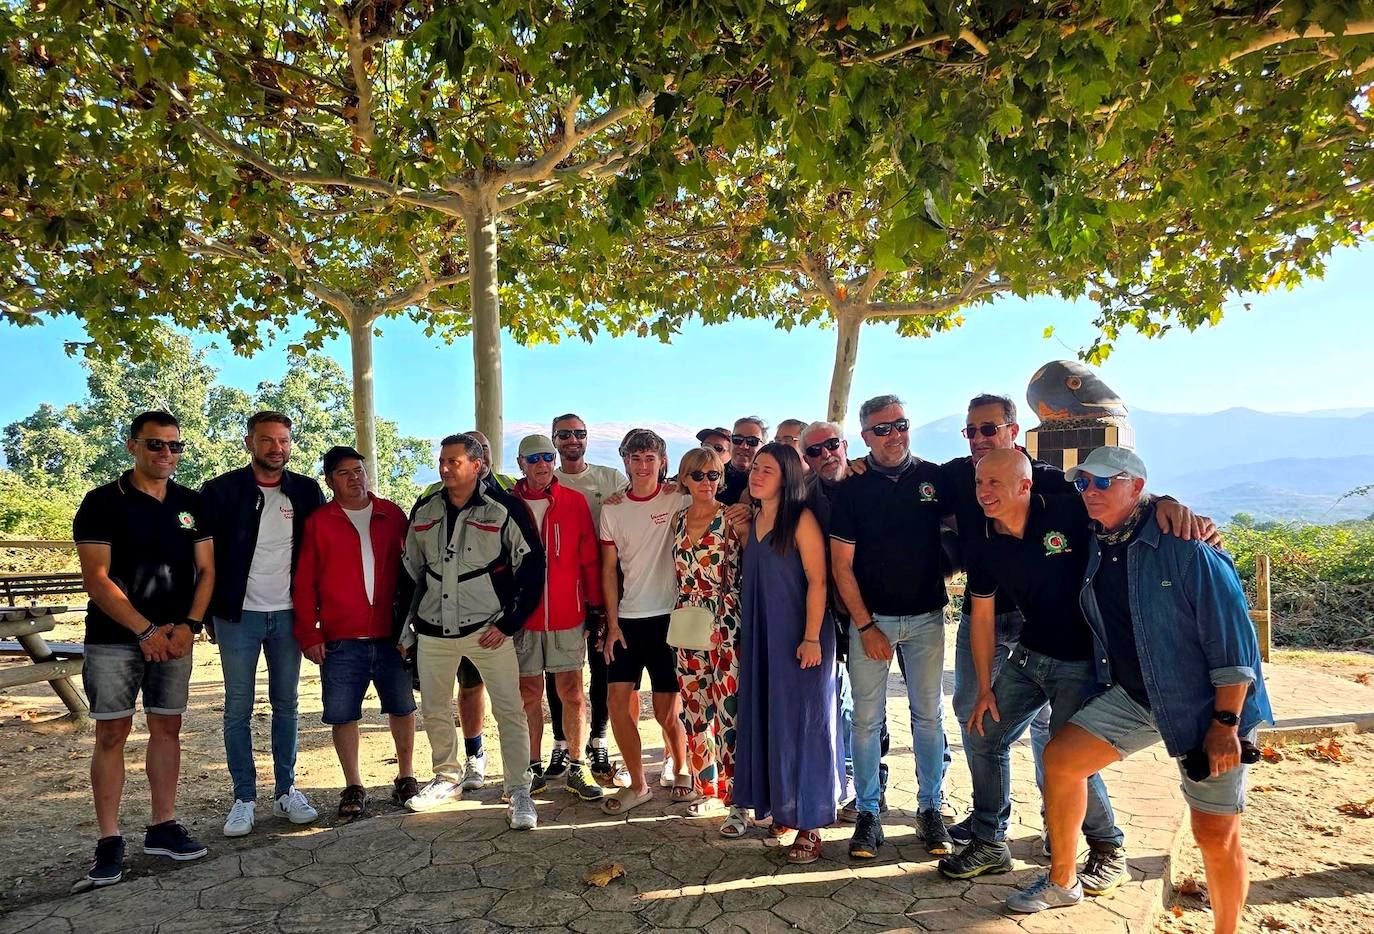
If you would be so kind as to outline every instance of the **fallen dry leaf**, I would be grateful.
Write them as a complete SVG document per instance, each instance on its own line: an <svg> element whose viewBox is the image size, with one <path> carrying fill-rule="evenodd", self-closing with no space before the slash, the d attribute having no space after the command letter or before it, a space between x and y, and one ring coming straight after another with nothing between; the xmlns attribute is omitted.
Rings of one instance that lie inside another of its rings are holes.
<svg viewBox="0 0 1374 934"><path fill-rule="evenodd" d="M1183 909L1178 906L1172 906L1170 910L1174 917L1178 918L1182 917L1184 913Z"/></svg>
<svg viewBox="0 0 1374 934"><path fill-rule="evenodd" d="M1179 885L1176 890L1179 895L1195 897L1201 897L1206 893L1204 888L1195 877L1188 876Z"/></svg>
<svg viewBox="0 0 1374 934"><path fill-rule="evenodd" d="M1282 752L1274 747L1266 744L1261 749L1261 758L1266 762L1272 763L1282 761L1286 758Z"/></svg>
<svg viewBox="0 0 1374 934"><path fill-rule="evenodd" d="M1374 686L1374 672L1365 672L1355 676L1354 680L1358 683L1365 685Z"/></svg>
<svg viewBox="0 0 1374 934"><path fill-rule="evenodd" d="M614 879L625 876L625 869L619 862L607 861L593 866L584 873L583 879L585 883L599 887L605 887Z"/></svg>
<svg viewBox="0 0 1374 934"><path fill-rule="evenodd" d="M1338 805L1336 810L1347 815L1360 818L1374 818L1374 797L1364 802L1349 802Z"/></svg>
<svg viewBox="0 0 1374 934"><path fill-rule="evenodd" d="M1308 755L1314 759L1328 761L1333 763L1350 762L1350 758L1343 750L1341 743L1332 736L1319 741L1306 750Z"/></svg>
<svg viewBox="0 0 1374 934"><path fill-rule="evenodd" d="M1292 930L1291 925L1281 919L1271 916L1266 916L1260 921L1260 926L1268 930Z"/></svg>

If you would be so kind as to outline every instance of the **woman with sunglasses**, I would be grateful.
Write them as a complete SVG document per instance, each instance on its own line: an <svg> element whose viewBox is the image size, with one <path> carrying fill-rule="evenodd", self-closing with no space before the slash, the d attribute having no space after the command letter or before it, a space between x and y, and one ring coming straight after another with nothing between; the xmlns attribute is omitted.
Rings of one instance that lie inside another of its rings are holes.
<svg viewBox="0 0 1374 934"><path fill-rule="evenodd" d="M810 863L822 856L819 829L834 822L845 779L835 661L835 633L826 609L825 545L817 518L806 508L804 476L797 451L787 445L773 443L763 446L752 463L749 492L759 506L746 537L742 561L741 596L740 677L735 782L735 804L754 808L756 816L772 815L774 837L796 827L797 834L786 855L789 863Z"/></svg>
<svg viewBox="0 0 1374 934"><path fill-rule="evenodd" d="M688 451L682 458L677 475L678 489L692 498L689 505L674 515L673 554L678 589L677 607L703 607L715 614L710 650L678 649L678 674L687 729L688 766L694 785L677 784L672 793L675 800L699 796L688 809L691 816L702 816L723 805L730 807L720 835L730 838L742 837L748 826L747 812L733 806L733 786L739 619L738 593L740 541L716 496L724 471L722 460L713 450L704 447Z"/></svg>

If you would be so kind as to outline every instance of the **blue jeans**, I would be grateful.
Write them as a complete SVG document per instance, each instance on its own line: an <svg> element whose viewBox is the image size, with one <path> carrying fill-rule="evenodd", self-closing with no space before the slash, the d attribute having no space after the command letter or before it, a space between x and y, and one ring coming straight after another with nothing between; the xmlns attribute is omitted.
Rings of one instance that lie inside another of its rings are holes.
<svg viewBox="0 0 1374 934"><path fill-rule="evenodd" d="M854 704L847 664L841 663L837 665L837 688L840 699L840 720L847 784L852 785L854 773L853 754L853 724ZM881 760L888 753L890 740L886 721L884 717L880 735L880 793L886 792L889 772L887 764ZM847 796L853 790L847 786L845 792Z"/></svg>
<svg viewBox="0 0 1374 934"><path fill-rule="evenodd" d="M920 810L941 808L944 776L951 758L943 729L942 683L944 648L943 611L937 611L915 616L888 616L873 614L873 621L904 660L918 787L918 806ZM877 814L880 794L879 769L882 725L885 718L887 681L891 660L873 660L865 653L857 625L850 632L849 669L854 702L853 725L853 754L858 810Z"/></svg>
<svg viewBox="0 0 1374 934"><path fill-rule="evenodd" d="M969 748L968 736L965 726L980 693L971 650L970 633L971 618L966 612L961 614L957 633L952 707L959 724L966 756ZM995 634L996 644L991 675L994 684L1007 659L1018 643L1023 620L1018 610L995 615ZM1051 706L1047 704L1036 713L1030 724L1030 742L1037 787L1043 792L1044 783L1043 764L1044 751L1050 739Z"/></svg>
<svg viewBox="0 0 1374 934"><path fill-rule="evenodd" d="M236 800L254 801L257 796L257 774L252 745L251 724L259 656L265 654L268 671L268 692L271 709L271 743L274 767L274 798L288 792L294 783L298 728L298 686L302 653L293 632L294 612L288 609L268 612L244 610L236 623L215 617L215 635L220 650L225 689L224 714L224 739L227 761Z"/></svg>
<svg viewBox="0 0 1374 934"><path fill-rule="evenodd" d="M1052 708L1050 731L1052 736L1080 710L1088 690L1096 683L1092 661L1064 661L1018 647L1012 652L993 687L1000 720L993 720L989 714L983 715L983 735L975 731L967 735L967 753L972 778L974 807L971 828L974 836L983 841L1004 842L1011 809L1011 779L1010 746L1023 734L1033 717L1049 702ZM1121 846L1125 838L1117 826L1104 783L1098 773L1088 779L1088 806L1083 825L1084 836L1091 842Z"/></svg>

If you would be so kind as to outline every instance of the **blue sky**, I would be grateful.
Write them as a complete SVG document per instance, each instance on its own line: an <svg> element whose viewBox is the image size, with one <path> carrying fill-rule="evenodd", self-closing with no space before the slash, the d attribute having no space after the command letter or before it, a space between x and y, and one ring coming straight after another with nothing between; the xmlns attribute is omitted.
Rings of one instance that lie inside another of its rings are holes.
<svg viewBox="0 0 1374 934"><path fill-rule="evenodd" d="M1123 337L1100 373L1132 407L1168 412L1211 412L1239 405L1272 412L1374 406L1374 285L1370 253L1344 249L1332 257L1326 277L1295 290L1234 299L1219 327L1147 340L1134 335ZM710 327L694 325L670 345L633 337L523 348L508 341L504 351L506 421L539 423L564 410L578 410L589 421L670 422L691 426L728 422L736 415L758 413L773 423L787 417L823 417L836 332L818 327L782 332L761 321ZM963 328L927 339L898 338L890 326L870 325L862 334L850 414L865 397L893 391L905 398L911 418L920 423L960 412L969 396L982 391L1008 392L1020 402L1029 376L1046 361L1069 357L1093 340L1092 307L1048 299L1008 300L971 311ZM398 421L403 432L434 438L470 424L473 412L471 346L465 339L447 347L407 321L391 321L375 346L378 414ZM84 395L81 364L63 353L63 342L84 337L78 323L64 319L29 329L0 324L0 349L6 373L0 398L0 426L26 416L42 401L64 404ZM250 361L232 355L221 338L212 358L226 382L250 389L262 378L278 379L286 367L288 335ZM336 342L326 350L348 368L347 342ZM1047 324L1056 328L1053 338L1041 336Z"/></svg>

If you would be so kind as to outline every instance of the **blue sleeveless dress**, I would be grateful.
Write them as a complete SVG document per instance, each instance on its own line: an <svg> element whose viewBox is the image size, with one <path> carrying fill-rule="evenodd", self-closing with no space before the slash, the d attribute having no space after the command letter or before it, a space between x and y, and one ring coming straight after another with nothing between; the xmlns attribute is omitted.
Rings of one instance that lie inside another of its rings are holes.
<svg viewBox="0 0 1374 934"><path fill-rule="evenodd" d="M805 632L807 584L799 552L794 548L780 556L771 547L772 531L759 542L751 528L744 546L741 577L740 664L734 804L754 809L756 817L771 815L776 823L797 829L814 830L834 823L845 777L836 671L834 627L827 617L820 628L821 664L802 670L795 655Z"/></svg>

